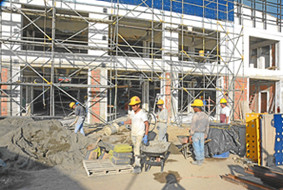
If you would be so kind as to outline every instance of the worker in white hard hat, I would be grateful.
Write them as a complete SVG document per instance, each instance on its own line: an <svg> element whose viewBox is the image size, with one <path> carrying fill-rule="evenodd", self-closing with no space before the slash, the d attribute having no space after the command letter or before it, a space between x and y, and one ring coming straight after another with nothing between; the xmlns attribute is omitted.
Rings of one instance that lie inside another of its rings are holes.
<svg viewBox="0 0 283 190"><path fill-rule="evenodd" d="M148 135L149 125L148 118L146 113L141 107L141 101L139 97L137 96L133 96L130 101L129 106L131 106L132 110L129 115L130 119L124 122L120 122L120 124L131 124L131 137L134 148L135 163L134 164L134 173L140 173L141 171L141 166L140 159L141 161L140 152L141 143L147 144L148 142Z"/></svg>
<svg viewBox="0 0 283 190"><path fill-rule="evenodd" d="M190 136L189 138L193 145L194 152L195 156L195 160L191 163L195 165L200 165L203 163L204 159L204 139L207 138L208 133L209 129L209 118L207 114L202 111L204 105L202 100L200 99L195 99L193 103L191 106L195 112L192 118L191 126L190 131Z"/></svg>
<svg viewBox="0 0 283 190"><path fill-rule="evenodd" d="M220 111L220 123L224 123L229 124L230 122L230 109L227 105L227 100L224 98L223 97L220 101L221 110Z"/></svg>
<svg viewBox="0 0 283 190"><path fill-rule="evenodd" d="M75 109L75 112L76 118L74 122L70 124L70 127L74 125L75 125L75 129L74 131L76 134L79 130L81 134L85 136L85 134L83 128L83 124L86 116L86 112L84 108L78 103L80 102L71 102L69 105L69 106L71 109Z"/></svg>
<svg viewBox="0 0 283 190"><path fill-rule="evenodd" d="M164 101L161 99L159 99L157 103L158 110L157 117L157 122L158 136L158 140L160 141L167 142L168 139L166 139L167 126L168 118L168 112L166 108L164 106Z"/></svg>

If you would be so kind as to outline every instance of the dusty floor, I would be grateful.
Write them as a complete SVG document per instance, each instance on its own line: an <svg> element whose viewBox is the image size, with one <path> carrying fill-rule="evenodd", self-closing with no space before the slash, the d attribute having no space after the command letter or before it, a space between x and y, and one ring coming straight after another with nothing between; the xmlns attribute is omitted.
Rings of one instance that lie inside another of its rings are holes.
<svg viewBox="0 0 283 190"><path fill-rule="evenodd" d="M160 167L153 167L147 172L143 172L139 175L129 174L125 174L102 176L87 177L87 176L84 170L80 169L70 172L66 172L53 168L30 172L32 171L25 172L26 180L21 182L20 187L18 185L16 189L34 190L39 189L77 189L94 190L92 189L107 190L111 189L120 190L132 190L139 189L143 190L156 189L162 189L168 187L167 189L192 189L192 190L205 189L225 190L230 189L245 189L244 187L227 182L221 179L219 175L223 175L234 172L235 170L239 171L243 170L243 165L237 165L231 157L225 160L206 160L202 166L195 166L190 164L191 159L185 160L183 156L179 154L172 154L166 163L165 168L163 173L160 173ZM176 182L173 186L177 188L169 187L173 184L166 183L168 180L168 174L173 174L173 181L175 177Z"/></svg>
<svg viewBox="0 0 283 190"><path fill-rule="evenodd" d="M86 146L88 141L92 144L96 133L91 133L85 138L82 136L69 133L68 129L59 126L55 135L52 131L17 122L8 128L4 125L0 125L0 154L0 158L7 162L10 167L5 169L0 167L0 189L21 189L30 190L45 189L60 190L65 189L106 190L113 189L117 190L156 189L197 189L224 189L245 189L244 187L227 182L221 179L219 176L236 172L242 172L245 166L233 160L238 156L232 155L227 159L218 160L212 159L206 159L202 166L195 166L190 163L191 158L186 159L177 151L176 147L171 149L171 153L165 165L164 172L160 173L160 166L153 167L147 172L143 171L140 175L129 174L125 174L102 176L96 176L88 177L79 158L83 159L83 150ZM68 143L70 148L59 149L60 155L55 153L49 156L37 157L30 158L27 153L38 156L43 154L41 149L45 150L46 146L45 142L53 144L52 148L56 150L61 147L62 142ZM168 127L169 140L175 144L178 144L177 135L188 135L188 129L173 127ZM104 138L115 142L119 135L114 136ZM128 139L126 133L121 133L123 141ZM30 145L31 139L37 139L36 143ZM20 130L20 126L24 126L29 127L29 131L23 127ZM10 124L12 120L7 120L6 125ZM44 165L41 161L45 161L48 165ZM55 138L57 143L51 143ZM47 124L53 126L53 122ZM17 139L17 143L12 140ZM43 124L37 122L34 124ZM35 151L32 147L36 147ZM18 133L22 134L19 137ZM69 135L62 135L65 133ZM56 129L51 127L50 129Z"/></svg>

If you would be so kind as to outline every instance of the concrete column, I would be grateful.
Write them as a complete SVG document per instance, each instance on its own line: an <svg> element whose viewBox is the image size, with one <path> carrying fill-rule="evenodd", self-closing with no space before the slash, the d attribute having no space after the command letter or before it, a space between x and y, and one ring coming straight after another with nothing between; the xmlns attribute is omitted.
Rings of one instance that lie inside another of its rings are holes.
<svg viewBox="0 0 283 190"><path fill-rule="evenodd" d="M9 111L8 104L8 99L4 93L1 93L1 115L3 116L7 116L8 114L8 109ZM1 81L3 82L7 82L8 76L8 71L10 71L6 68L2 67L1 76ZM8 89L8 85L1 85L1 89L4 90Z"/></svg>
<svg viewBox="0 0 283 190"><path fill-rule="evenodd" d="M149 83L150 82L146 81L141 85L143 85L142 94L142 108L148 111L149 111Z"/></svg>
<svg viewBox="0 0 283 190"><path fill-rule="evenodd" d="M104 88L96 87L94 88L89 88L88 91L88 96L89 94L87 106L89 107L88 120L89 123L102 123L101 119L103 120L107 120L107 93ZM106 80L104 77L107 76L107 70L105 69L97 69L89 71L89 75L88 80L88 84L95 85L102 85L104 84Z"/></svg>
<svg viewBox="0 0 283 190"><path fill-rule="evenodd" d="M2 54L2 82L16 82L19 78L19 74L12 78L19 70L19 61L20 59L17 55L18 51L20 51L20 45L6 43L1 45L1 51L6 51L9 53ZM12 13L2 12L1 29L1 36L10 36L10 40L17 40L21 39L21 34L20 27L21 29L22 19L21 14L16 13ZM20 115L20 105L18 104L20 101L20 87L15 88L15 86L7 86L3 85L1 88L6 90L7 94L11 97L3 98L1 102L1 107L3 107L1 111L4 115L8 115L12 116L16 115ZM21 4L14 4L11 2L6 2L5 5L12 7L21 8ZM7 72L3 74L3 70Z"/></svg>
<svg viewBox="0 0 283 190"><path fill-rule="evenodd" d="M16 86L12 86L12 90L11 93L13 100L11 98L12 104L12 115L15 116L19 116L21 108L20 103L21 98L20 97L20 86L14 87ZM15 76L12 78L12 82L14 83L18 81L20 81L20 70L19 61L16 59L14 59L12 68L13 68L12 72L12 76ZM32 92L32 96L31 97L33 101L33 90Z"/></svg>
<svg viewBox="0 0 283 190"><path fill-rule="evenodd" d="M103 119L107 121L107 101L108 103L107 94L107 88L100 88L101 95L100 96L100 115ZM101 68L100 71L100 84L104 86L106 86L108 82L108 72L106 68Z"/></svg>
<svg viewBox="0 0 283 190"><path fill-rule="evenodd" d="M173 88L178 88L178 69L181 69L173 66L169 67L164 67L170 71L164 74L165 76L165 81L164 81L160 84L165 84L165 89L161 90L161 95L165 90L165 101L166 107L169 111L169 116L171 117L171 121L175 122L177 120L178 112L178 90ZM178 61L178 56L175 55L177 55L179 51L178 44L178 32L169 31L167 30L163 30L164 35L163 36L163 48L165 52L164 59L166 61ZM169 24L163 24L163 28L169 27L173 27ZM166 55L166 53L173 53L170 55Z"/></svg>
<svg viewBox="0 0 283 190"><path fill-rule="evenodd" d="M108 48L108 24L98 23L94 23L90 22L89 25L88 43L89 47L93 47ZM104 50L88 50L88 54L91 55L95 55L100 56L108 52ZM108 16L106 15L89 13L89 17L91 18L100 19L108 19ZM96 11L101 11L101 13L103 12L103 8L99 7L101 8L98 7Z"/></svg>
<svg viewBox="0 0 283 190"><path fill-rule="evenodd" d="M95 105L91 107L91 111L96 114L104 120L107 121L107 88L88 88L88 107L95 103ZM88 39L89 47L95 47L108 48L108 24L98 23L93 23L89 22ZM99 69L96 69L89 72L89 77L88 84L97 85L107 85L108 72L106 68L104 68L107 63L95 62L89 67L100 65ZM101 56L105 56L106 50L88 50L88 54L91 55ZM108 15L88 13L90 18L103 19L108 19ZM88 116L88 122L91 123L97 123L95 122L101 123L101 121L96 117L89 113ZM104 9L102 7L97 7L97 11L103 13Z"/></svg>

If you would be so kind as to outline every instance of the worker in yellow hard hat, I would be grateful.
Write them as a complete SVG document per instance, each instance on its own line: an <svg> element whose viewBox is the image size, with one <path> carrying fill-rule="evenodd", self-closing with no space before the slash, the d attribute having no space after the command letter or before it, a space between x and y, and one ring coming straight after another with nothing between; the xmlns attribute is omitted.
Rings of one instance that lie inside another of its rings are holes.
<svg viewBox="0 0 283 190"><path fill-rule="evenodd" d="M230 122L230 109L227 105L227 100L224 98L223 97L220 101L221 110L220 111L220 123L224 123L229 124Z"/></svg>
<svg viewBox="0 0 283 190"><path fill-rule="evenodd" d="M200 99L195 99L191 106L195 112L192 118L189 141L190 140L192 142L194 151L195 159L196 160L192 162L192 164L197 165L202 165L202 164L204 160L204 139L207 138L208 133L209 129L209 118L207 114L202 111L203 107L203 101Z"/></svg>
<svg viewBox="0 0 283 190"><path fill-rule="evenodd" d="M227 100L225 98L221 98L220 103L221 108L220 113L220 123L222 123L229 124L230 122L230 109L227 105ZM212 156L215 158L225 158L229 157L230 154L229 151L227 151L220 154L214 155Z"/></svg>
<svg viewBox="0 0 283 190"><path fill-rule="evenodd" d="M168 112L166 108L164 106L164 101L161 99L160 98L157 102L158 111L157 114L157 122L158 136L158 140L160 141L167 142L168 139L166 137L167 128L168 116Z"/></svg>
<svg viewBox="0 0 283 190"><path fill-rule="evenodd" d="M132 110L129 115L129 119L128 120L124 122L120 122L120 124L131 124L131 139L134 146L134 155L135 159L134 166L134 171L132 172L137 173L137 174L141 172L141 166L140 159L141 161L140 151L141 143L147 144L148 142L148 135L149 125L148 118L146 113L141 107L141 101L139 97L137 96L133 96L130 101L129 106L131 106Z"/></svg>
<svg viewBox="0 0 283 190"><path fill-rule="evenodd" d="M79 130L81 134L85 136L85 134L83 128L83 124L85 120L86 115L86 111L85 110L79 103L80 102L71 102L69 105L70 108L75 110L75 112L76 118L74 122L70 124L70 127L74 125L75 125L75 129L74 131L76 134Z"/></svg>

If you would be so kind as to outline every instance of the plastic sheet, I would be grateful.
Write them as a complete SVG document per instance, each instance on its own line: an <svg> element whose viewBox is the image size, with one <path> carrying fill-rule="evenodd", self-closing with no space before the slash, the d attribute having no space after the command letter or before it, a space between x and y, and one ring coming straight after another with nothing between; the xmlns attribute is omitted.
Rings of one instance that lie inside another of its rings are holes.
<svg viewBox="0 0 283 190"><path fill-rule="evenodd" d="M233 1L223 0L211 1L207 0L203 1L197 0L185 0L182 5L182 1L160 0L159 1L155 0L156 1L149 0L145 1L139 0L119 0L119 3L123 4L134 5L139 5L145 7L152 7L156 9L175 12L178 13L182 13L184 14L198 16L212 19L225 20L234 21L234 3ZM102 1L117 3L117 0L99 0ZM182 11L182 7L184 8ZM205 7L204 9L203 11L203 7Z"/></svg>
<svg viewBox="0 0 283 190"><path fill-rule="evenodd" d="M205 147L205 157L213 157L213 155L218 155L223 153L229 151L232 153L237 154L241 156L245 156L245 126L243 125L233 126L225 125L221 124L223 125L218 125L210 126L210 129L208 135L208 139L212 140L206 144Z"/></svg>

